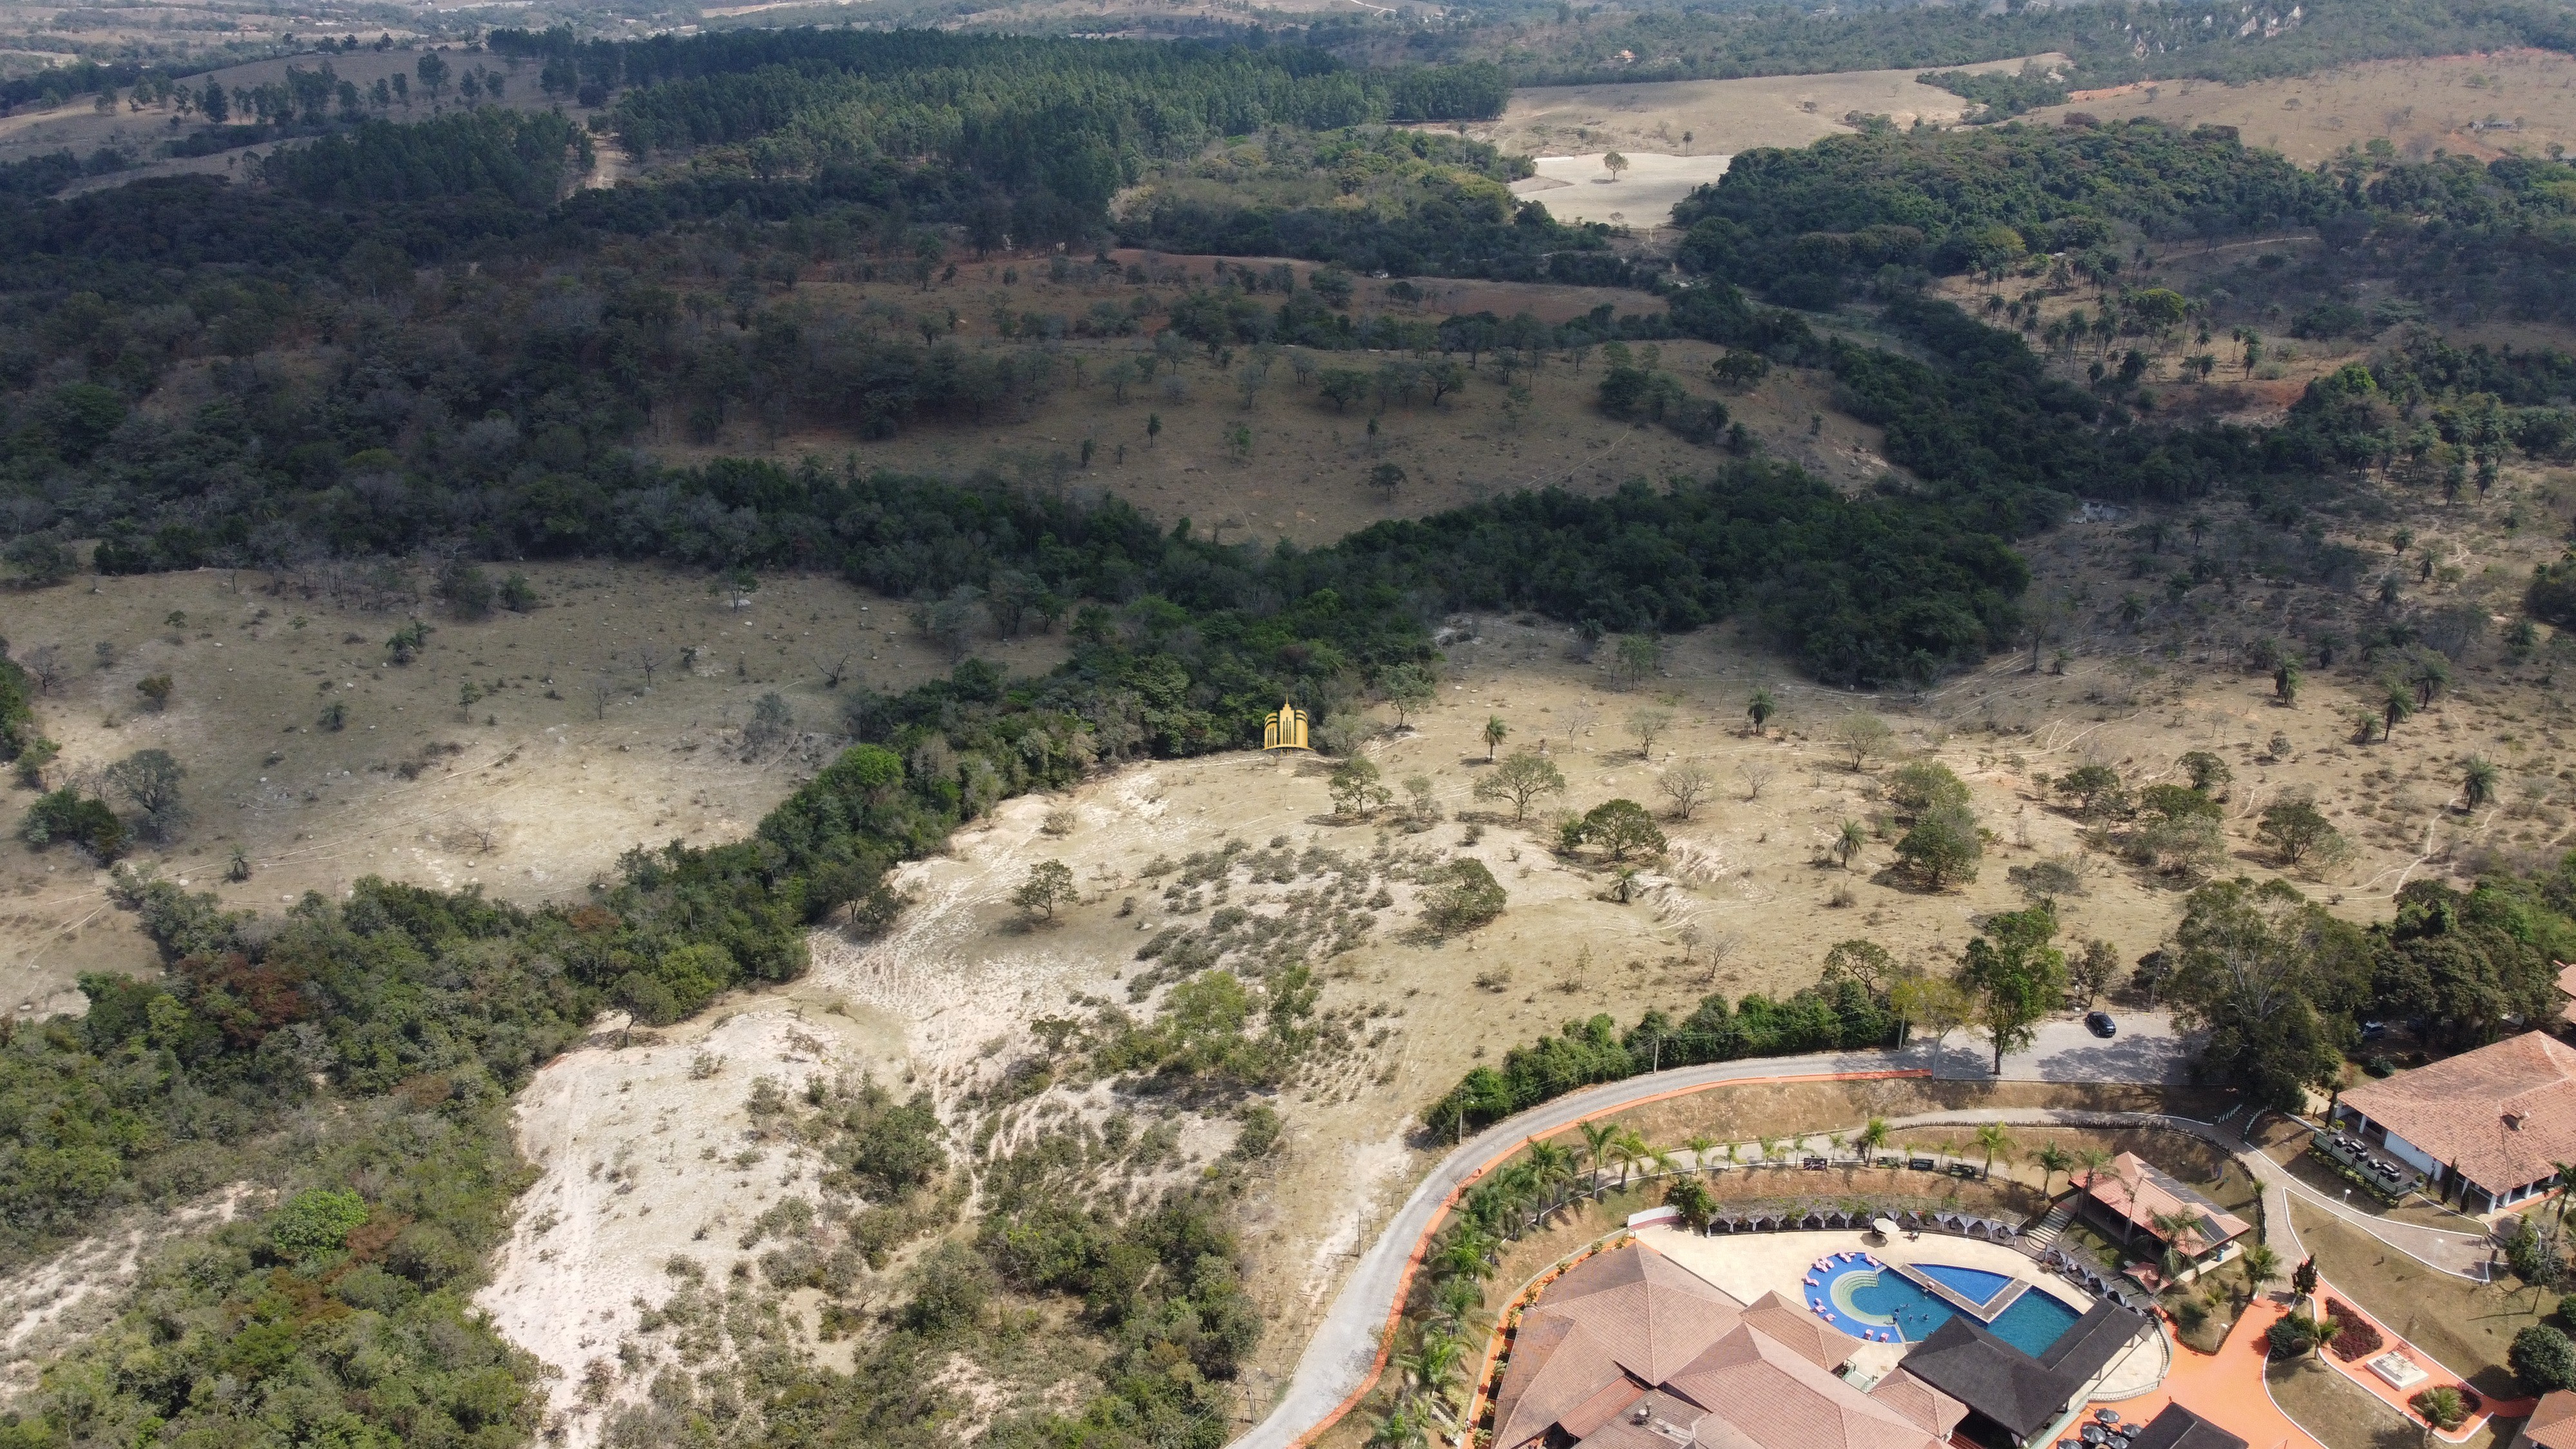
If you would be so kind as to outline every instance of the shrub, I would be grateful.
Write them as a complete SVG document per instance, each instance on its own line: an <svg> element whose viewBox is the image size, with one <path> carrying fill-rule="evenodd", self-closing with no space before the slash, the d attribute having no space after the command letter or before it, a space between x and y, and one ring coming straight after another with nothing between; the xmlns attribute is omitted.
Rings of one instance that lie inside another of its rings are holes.
<svg viewBox="0 0 2576 1449"><path fill-rule="evenodd" d="M2546 1324L2535 1324L2522 1329L2512 1341L2507 1360L2525 1392L2534 1395L2576 1387L2576 1344L2563 1331Z"/></svg>
<svg viewBox="0 0 2576 1449"><path fill-rule="evenodd" d="M346 1245L350 1233L365 1223L369 1214L365 1202L354 1192L342 1189L311 1189L294 1196L274 1214L269 1225L269 1241L281 1256L299 1259L337 1251Z"/></svg>
<svg viewBox="0 0 2576 1449"><path fill-rule="evenodd" d="M98 799L84 796L76 789L68 786L40 797L22 819L20 838L31 847L40 849L54 842L69 842L87 851L101 864L112 863L125 850L126 829L110 807Z"/></svg>
<svg viewBox="0 0 2576 1449"><path fill-rule="evenodd" d="M2378 1329L2343 1303L2329 1300L2328 1307L2330 1320L2335 1324L2335 1332L2329 1344L2330 1350L2340 1359L2351 1362L2375 1352L2383 1346L2384 1340Z"/></svg>
<svg viewBox="0 0 2576 1449"><path fill-rule="evenodd" d="M1498 917L1506 907L1506 892L1482 862L1470 858L1455 860L1435 873L1425 898L1423 919L1430 928L1445 935L1476 929Z"/></svg>
<svg viewBox="0 0 2576 1449"><path fill-rule="evenodd" d="M2309 1321L2295 1317L2285 1317L2272 1325L2266 1332L2266 1340L2271 1356L2280 1359L2292 1359L2306 1353L2312 1345Z"/></svg>
<svg viewBox="0 0 2576 1449"><path fill-rule="evenodd" d="M2459 1389L2449 1386L2438 1386L2418 1393L2409 1400L2410 1407L2434 1426L2445 1431L2459 1427L2471 1411L2467 1398Z"/></svg>

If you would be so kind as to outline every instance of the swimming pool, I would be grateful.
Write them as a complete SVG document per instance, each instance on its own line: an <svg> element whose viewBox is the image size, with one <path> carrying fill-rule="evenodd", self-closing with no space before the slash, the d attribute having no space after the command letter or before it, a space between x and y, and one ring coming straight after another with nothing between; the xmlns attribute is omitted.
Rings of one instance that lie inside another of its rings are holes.
<svg viewBox="0 0 2576 1449"><path fill-rule="evenodd" d="M1836 1262L1818 1275L1820 1281L1806 1289L1810 1305L1842 1331L1863 1339L1920 1342L1960 1310L1883 1265L1855 1258ZM2079 1319L2079 1312L2034 1286L2023 1292L1984 1326L2035 1359ZM2007 1275L1950 1265L1914 1264L1913 1269L1976 1304L1989 1305L2016 1280Z"/></svg>

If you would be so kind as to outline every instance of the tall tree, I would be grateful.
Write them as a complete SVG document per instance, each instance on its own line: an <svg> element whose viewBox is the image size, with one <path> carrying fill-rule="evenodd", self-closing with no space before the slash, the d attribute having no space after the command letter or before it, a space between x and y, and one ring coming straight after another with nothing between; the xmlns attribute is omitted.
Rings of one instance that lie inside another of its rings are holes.
<svg viewBox="0 0 2576 1449"><path fill-rule="evenodd" d="M2180 1025L2209 1033L2200 1062L2211 1080L2238 1086L2259 1106L2291 1111L2303 1104L2307 1088L2329 1084L2342 1059L2339 1044L2370 985L2371 953L2361 933L2278 879L2257 884L2242 878L2203 885L2188 897L2169 952L2174 968L2164 991Z"/></svg>
<svg viewBox="0 0 2576 1449"><path fill-rule="evenodd" d="M1989 918L1981 935L1967 943L1957 980L1968 996L1972 1020L1990 1033L1994 1051L1994 1073L2000 1076L2006 1055L2026 1048L2035 1037L2035 1023L2057 1007L2065 992L2066 970L2063 952L2050 944L2059 928L2052 903L2044 902L2022 911L2001 913Z"/></svg>

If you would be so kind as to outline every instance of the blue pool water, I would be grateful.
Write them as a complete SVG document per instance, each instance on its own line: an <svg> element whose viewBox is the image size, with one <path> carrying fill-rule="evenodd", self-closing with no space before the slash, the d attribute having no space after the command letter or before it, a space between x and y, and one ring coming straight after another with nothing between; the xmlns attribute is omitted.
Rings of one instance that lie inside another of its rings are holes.
<svg viewBox="0 0 2576 1449"><path fill-rule="evenodd" d="M1883 1339L1890 1330L1907 1342L1921 1341L1959 1311L1893 1271L1857 1262L1843 1262L1826 1271L1818 1285L1805 1290L1812 1305L1822 1303L1821 1315L1853 1336ZM2051 1295L2035 1288L2024 1292L1985 1328L2035 1358L2043 1352L2081 1315ZM1947 1265L1917 1265L1916 1269L1963 1296L1981 1303L1989 1301L2013 1281L2005 1275Z"/></svg>
<svg viewBox="0 0 2576 1449"><path fill-rule="evenodd" d="M1985 1305L2013 1281L2008 1275L1952 1265L1918 1264L1915 1270L1940 1283L1974 1303Z"/></svg>

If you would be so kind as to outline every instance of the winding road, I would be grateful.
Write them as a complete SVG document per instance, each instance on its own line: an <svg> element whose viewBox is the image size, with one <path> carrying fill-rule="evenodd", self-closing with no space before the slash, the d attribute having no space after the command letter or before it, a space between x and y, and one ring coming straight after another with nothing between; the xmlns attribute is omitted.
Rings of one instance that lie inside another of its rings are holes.
<svg viewBox="0 0 2576 1449"><path fill-rule="evenodd" d="M1933 1076L1927 1052L1874 1050L1716 1063L1665 1071L1592 1087L1542 1104L1464 1140L1423 1178L1362 1257L1311 1338L1283 1394L1262 1421L1233 1442L1229 1449L1291 1449L1310 1442L1342 1417L1374 1385L1414 1273L1433 1233L1459 1194L1533 1138L1651 1102L1725 1085ZM2484 1238L2387 1221L2325 1196L2224 1128L2181 1118L2150 1114L2048 1109L1997 1108L1950 1111L1890 1120L1894 1128L1989 1122L2029 1126L2162 1126L2192 1133L2226 1149L2263 1187L2266 1239L2291 1262L2300 1256L2288 1208L2290 1197L2347 1222L2441 1272L2482 1280Z"/></svg>

